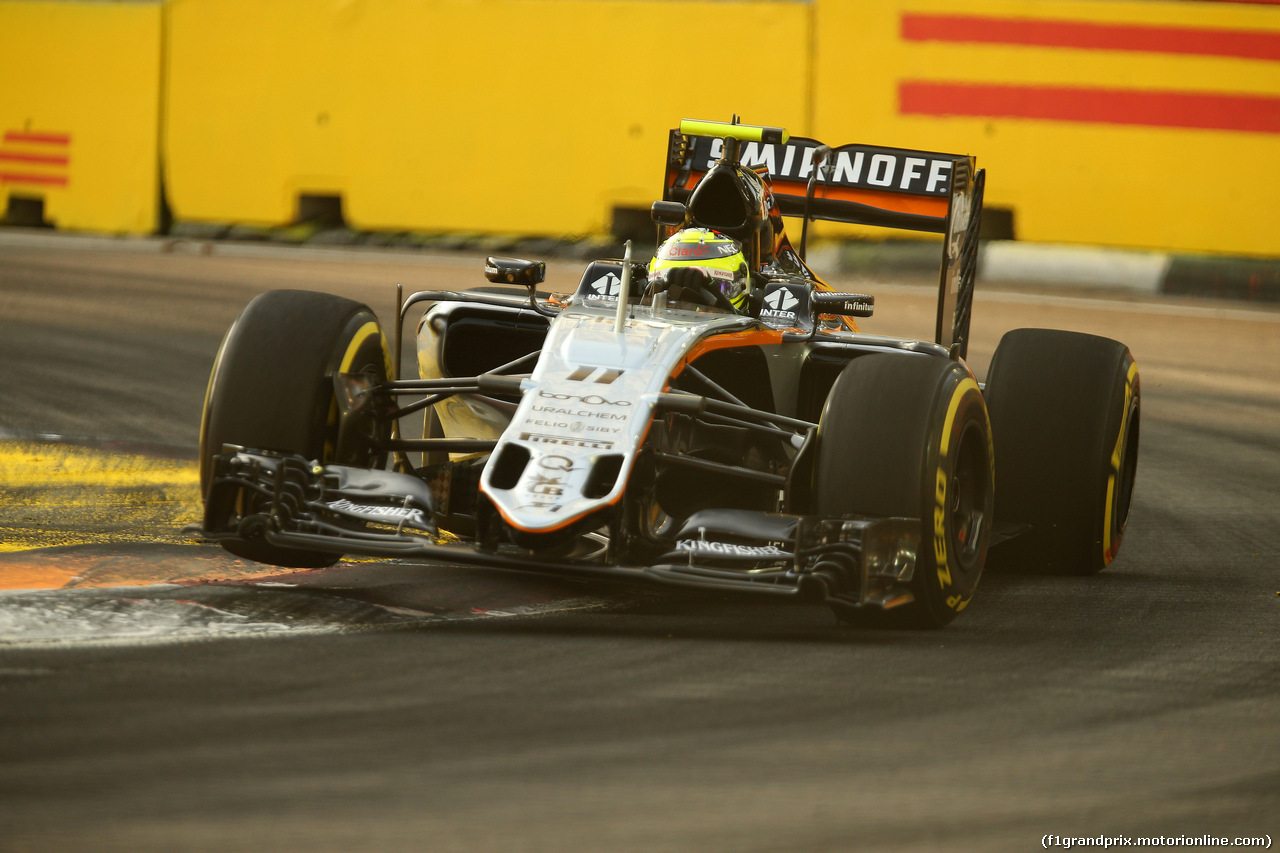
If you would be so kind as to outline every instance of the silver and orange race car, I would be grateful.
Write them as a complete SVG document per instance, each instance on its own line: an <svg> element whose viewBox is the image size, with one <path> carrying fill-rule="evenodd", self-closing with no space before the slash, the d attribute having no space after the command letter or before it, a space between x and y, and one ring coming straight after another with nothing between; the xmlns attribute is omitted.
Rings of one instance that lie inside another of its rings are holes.
<svg viewBox="0 0 1280 853"><path fill-rule="evenodd" d="M630 257L592 262L560 297L544 293L545 263L490 257L484 274L496 287L402 295L391 343L370 308L339 296L301 291L266 292L249 303L224 338L210 381L200 436L205 535L236 555L283 566L323 566L349 553L825 600L840 620L869 625L944 626L969 605L989 556L1016 567L1094 573L1115 558L1125 528L1138 456L1140 386L1135 363L1123 343L1079 333L1023 328L1002 338L983 386L966 363L984 180L972 157L861 145L832 146L735 121L686 121L669 136L663 197L652 206L661 250L649 264ZM926 341L863 333L856 320L874 314L872 295L833 292L805 263L808 222L819 219L943 234L935 339ZM403 328L412 309L425 306L416 334L418 378L399 377ZM798 247L786 234L784 216L802 220ZM402 425L417 415L424 437L402 438Z"/></svg>

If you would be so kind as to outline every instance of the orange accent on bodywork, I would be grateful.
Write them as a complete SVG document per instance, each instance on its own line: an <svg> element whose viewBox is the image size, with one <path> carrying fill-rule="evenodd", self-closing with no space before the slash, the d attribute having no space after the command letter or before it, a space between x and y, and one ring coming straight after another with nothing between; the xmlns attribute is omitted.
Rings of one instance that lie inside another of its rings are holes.
<svg viewBox="0 0 1280 853"><path fill-rule="evenodd" d="M882 210L942 218L946 217L948 201L947 197L931 197L910 195L902 193L817 184L815 188L814 198L819 199L853 202ZM803 198L807 188L805 184L774 178L775 194ZM794 187L791 191L777 189L778 185Z"/></svg>
<svg viewBox="0 0 1280 853"><path fill-rule="evenodd" d="M611 507L617 505L626 492L626 483L616 498L606 503L583 512L569 517L553 527L532 529L520 525L504 512L498 502L491 499L491 504L503 519L512 527L527 533L535 534L542 533L552 533L560 530L605 507ZM654 419L651 417L639 442L639 446L643 446ZM486 494L482 484L480 489L481 493Z"/></svg>
<svg viewBox="0 0 1280 853"><path fill-rule="evenodd" d="M853 202L881 210L942 218L946 218L948 201L947 197L919 196L896 192L816 184L814 198L819 199ZM770 179L773 195L804 199L807 191L807 183L794 181L774 176ZM691 191L706 173L690 172L684 184L675 188Z"/></svg>
<svg viewBox="0 0 1280 853"><path fill-rule="evenodd" d="M589 515L606 507L616 506L627 489L624 488L615 499L568 518L553 527L528 528L523 526L507 515L496 501L491 501L492 505L503 519L512 527L523 532L533 534L547 534L559 531Z"/></svg>
<svg viewBox="0 0 1280 853"><path fill-rule="evenodd" d="M758 329L709 337L695 344L677 364L671 374L671 378L677 377L682 370L702 355L717 350L752 346L781 344L784 334L778 330L768 330Z"/></svg>

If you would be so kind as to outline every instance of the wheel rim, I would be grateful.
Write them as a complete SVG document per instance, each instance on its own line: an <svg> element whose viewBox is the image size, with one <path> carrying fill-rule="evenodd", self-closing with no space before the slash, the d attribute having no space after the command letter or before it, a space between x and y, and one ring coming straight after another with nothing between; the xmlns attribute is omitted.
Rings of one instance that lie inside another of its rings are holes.
<svg viewBox="0 0 1280 853"><path fill-rule="evenodd" d="M336 397L331 402L325 429L324 448L325 462L337 461L341 463L362 467L383 468L386 457L374 450L374 445L389 436L390 426L371 419L359 433L344 435L344 428L340 421ZM387 377L382 339L380 332L377 337L366 339L349 358L349 363L345 372L366 375L376 383L386 381Z"/></svg>
<svg viewBox="0 0 1280 853"><path fill-rule="evenodd" d="M986 540L989 526L988 503L991 488L989 463L986 445L982 431L977 423L969 422L963 431L951 477L950 488L952 497L949 509L950 530L957 562L962 571L967 574L974 570Z"/></svg>

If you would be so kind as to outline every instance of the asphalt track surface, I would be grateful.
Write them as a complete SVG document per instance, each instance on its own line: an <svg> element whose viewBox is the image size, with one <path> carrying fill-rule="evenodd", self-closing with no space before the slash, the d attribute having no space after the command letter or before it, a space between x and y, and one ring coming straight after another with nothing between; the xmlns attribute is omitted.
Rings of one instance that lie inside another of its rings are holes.
<svg viewBox="0 0 1280 853"><path fill-rule="evenodd" d="M0 851L661 850L1029 850L1054 836L1277 837L1280 821L1280 313L1219 303L979 290L971 361L981 376L1002 331L1026 325L1081 329L1125 340L1143 371L1142 449L1134 507L1120 559L1091 579L987 574L971 607L950 628L934 632L864 632L838 626L822 607L546 581L493 571L348 561L327 572L294 573L241 563L179 532L197 513L192 470L203 389L222 332L253 293L275 287L313 287L365 300L387 317L398 280L410 290L480 284L477 257L347 258L312 252L105 252L4 245L0 259L0 535ZM930 337L934 299L927 285L892 287L850 280L879 294L871 331ZM553 264L550 281L571 287L575 268Z"/></svg>

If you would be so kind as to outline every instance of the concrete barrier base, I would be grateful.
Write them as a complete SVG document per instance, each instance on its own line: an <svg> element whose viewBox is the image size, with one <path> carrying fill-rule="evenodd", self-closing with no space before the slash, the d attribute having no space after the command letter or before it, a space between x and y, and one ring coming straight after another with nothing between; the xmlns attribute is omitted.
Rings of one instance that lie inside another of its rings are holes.
<svg viewBox="0 0 1280 853"><path fill-rule="evenodd" d="M1242 258L988 240L980 249L978 281L983 284L1074 288L1135 293L1193 296L1280 304L1280 258ZM112 237L73 234L46 229L0 227L0 245L127 251L235 251L234 247L278 248L280 252L310 250L336 253L358 251L363 255L386 253L406 255L428 251L461 251L485 254L576 259L622 256L624 246L616 240L597 238L560 239L481 234L357 232L347 229L264 228L250 229L200 223L179 223L164 237ZM847 274L927 280L938 273L941 245L931 241L846 241L816 242L808 251L809 262L820 275ZM637 257L653 253L653 244L632 246Z"/></svg>

